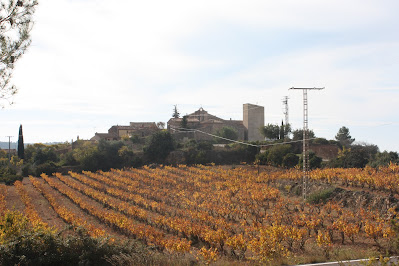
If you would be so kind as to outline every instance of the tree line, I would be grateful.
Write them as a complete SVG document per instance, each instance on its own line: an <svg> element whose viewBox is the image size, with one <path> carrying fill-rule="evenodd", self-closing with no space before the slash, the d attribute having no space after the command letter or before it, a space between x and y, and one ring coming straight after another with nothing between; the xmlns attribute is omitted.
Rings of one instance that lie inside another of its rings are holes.
<svg viewBox="0 0 399 266"><path fill-rule="evenodd" d="M84 170L93 171L101 170L106 171L112 168L137 167L154 164L207 164L211 163L222 164L254 163L289 168L302 166L302 142L284 144L292 140L301 140L303 136L303 130L293 130L290 135L286 134L284 138L250 143L256 145L270 145L260 151L260 148L230 142L226 139L237 139L238 134L233 128L223 127L214 134L224 138L207 141L192 140L186 141L177 141L171 133L166 130L161 130L145 138L137 136L127 136L119 141L108 141L102 140L97 142L78 140L73 143L65 143L50 145L38 144L24 146L21 126L19 145L18 156L13 156L9 161L7 151L0 150L0 182L11 183L15 180L28 175L38 176L42 173L50 174L57 172L80 171ZM339 149L337 157L325 162L311 150L310 153L310 168L326 167L359 168L369 165L376 168L380 166L399 162L398 152L380 151L377 145L361 143L356 143L352 137L347 127L341 127L333 141L322 138L317 138L311 129L308 134L311 144L337 145ZM224 143L224 148L214 147L215 143ZM268 133L271 127L266 125Z"/></svg>

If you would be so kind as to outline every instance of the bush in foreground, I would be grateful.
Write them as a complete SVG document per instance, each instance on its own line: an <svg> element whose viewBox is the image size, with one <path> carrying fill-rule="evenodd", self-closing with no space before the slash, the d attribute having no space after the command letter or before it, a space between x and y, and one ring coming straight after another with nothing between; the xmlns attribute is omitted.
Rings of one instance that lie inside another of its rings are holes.
<svg viewBox="0 0 399 266"><path fill-rule="evenodd" d="M14 211L7 211L0 219L0 265L112 265L119 264L123 261L130 265L153 265L162 264L162 258L153 254L140 243L131 241L122 243L116 243L107 238L92 238L83 228L74 228L74 233L71 235L63 236L62 232L58 233L51 229L41 226L33 227L25 216L18 212Z"/></svg>

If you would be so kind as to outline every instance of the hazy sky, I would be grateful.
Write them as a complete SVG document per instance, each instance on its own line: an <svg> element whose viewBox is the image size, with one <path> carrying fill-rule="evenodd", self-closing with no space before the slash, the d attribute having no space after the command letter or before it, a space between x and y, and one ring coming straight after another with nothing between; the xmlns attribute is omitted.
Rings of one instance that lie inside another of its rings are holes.
<svg viewBox="0 0 399 266"><path fill-rule="evenodd" d="M40 0L32 33L32 45L16 66L13 82L20 88L14 105L0 111L2 140L7 142L6 135L13 135L17 138L19 124L23 124L25 142L69 141L79 136L87 140L97 132L105 132L113 125L128 125L130 121L168 121L176 103L181 114L192 113L200 107L224 119L242 119L242 104L251 103L265 106L265 123L281 123L283 116L282 97L289 96L290 121L294 129L302 127L302 92L288 91L289 87L325 87L325 91L309 91L309 126L318 136L333 139L340 126L347 126L355 140L376 144L383 150L399 151L397 136L399 131L399 80L399 1L372 0L330 1L317 0L287 1L254 0L238 1L231 0L172 1Z"/></svg>

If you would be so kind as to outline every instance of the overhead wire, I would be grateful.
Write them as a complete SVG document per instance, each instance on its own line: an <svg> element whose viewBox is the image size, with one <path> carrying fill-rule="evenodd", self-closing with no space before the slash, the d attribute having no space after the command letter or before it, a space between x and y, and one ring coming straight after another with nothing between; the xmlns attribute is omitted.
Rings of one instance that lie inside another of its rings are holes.
<svg viewBox="0 0 399 266"><path fill-rule="evenodd" d="M172 127L170 128L174 131L177 131L177 133L190 132L198 132L217 138L244 145L256 147L260 148L263 147L281 145L286 144L299 142L303 142L304 140L299 140L283 142L278 143L264 144L259 144L259 145L246 142L239 141L226 138L219 136L206 132L197 129L177 128ZM305 140L310 140L316 139L318 138L310 138L308 139Z"/></svg>

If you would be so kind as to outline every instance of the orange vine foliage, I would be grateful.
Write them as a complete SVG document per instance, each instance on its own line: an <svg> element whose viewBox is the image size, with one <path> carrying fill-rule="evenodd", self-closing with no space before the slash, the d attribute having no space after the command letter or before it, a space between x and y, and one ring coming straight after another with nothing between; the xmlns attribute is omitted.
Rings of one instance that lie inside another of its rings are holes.
<svg viewBox="0 0 399 266"><path fill-rule="evenodd" d="M49 186L44 187L38 180L32 178L32 183L39 183L35 186L47 192L42 192L49 201L55 201L50 196L57 191L70 199L83 210L123 233L137 238L150 245L173 252L193 252L202 262L212 263L223 254L231 253L240 259L253 259L263 263L296 252L303 252L308 242L319 246L328 255L333 245L345 245L360 241L368 243L370 239L382 246L394 238L391 220L397 214L392 210L351 210L338 203L331 202L316 205L288 199L274 186L277 181L283 179L298 180L302 179L302 172L297 169L265 171L259 175L251 167L230 169L220 167L199 165L193 166L180 165L176 167L164 166L154 169L150 168L115 170L95 173L84 171L80 174L72 172L67 175L55 174L53 178L42 174L43 179ZM378 169L318 169L311 172L311 179L330 184L363 187L395 193L399 193L399 167L392 164L387 167Z"/></svg>
<svg viewBox="0 0 399 266"><path fill-rule="evenodd" d="M0 215L3 215L7 209L6 206L6 202L5 198L7 194L7 189L6 185L2 184L0 184Z"/></svg>
<svg viewBox="0 0 399 266"><path fill-rule="evenodd" d="M120 229L120 230L128 232L138 238L144 240L149 244L156 244L166 248L166 249L179 252L185 252L189 251L190 243L187 239L182 239L175 237L169 237L160 231L150 226L136 221L123 214L113 210L98 207L92 204L76 192L71 188L45 175L42 175L43 179L52 187L69 198L83 209L106 223L114 226ZM79 188L79 184L71 182L68 184L70 185L86 194L93 196L101 202L114 208L134 214L138 215L137 217L146 218L145 213L144 216L120 202L119 206L117 200L115 201L106 195L84 187ZM62 176L57 174L58 178L62 178ZM68 181L65 178L64 181Z"/></svg>
<svg viewBox="0 0 399 266"><path fill-rule="evenodd" d="M32 200L26 191L21 181L16 181L14 184L19 195L21 199L25 206L25 213L29 219L30 223L35 227L41 227L46 228L48 227L47 223L43 222L39 215L35 209L34 205L32 204Z"/></svg>
<svg viewBox="0 0 399 266"><path fill-rule="evenodd" d="M216 248L211 248L207 249L204 247L202 247L199 251L197 256L197 260L204 262L204 264L208 265L212 263L213 262L217 261L218 253Z"/></svg>
<svg viewBox="0 0 399 266"><path fill-rule="evenodd" d="M80 226L86 229L91 236L95 237L104 236L105 234L104 230L98 228L93 225L88 223L83 219L69 210L58 200L56 195L54 194L52 190L48 189L40 182L35 178L29 177L31 182L43 195L49 202L52 207L61 218L68 223L76 226ZM43 178L48 177L44 174L41 174Z"/></svg>

